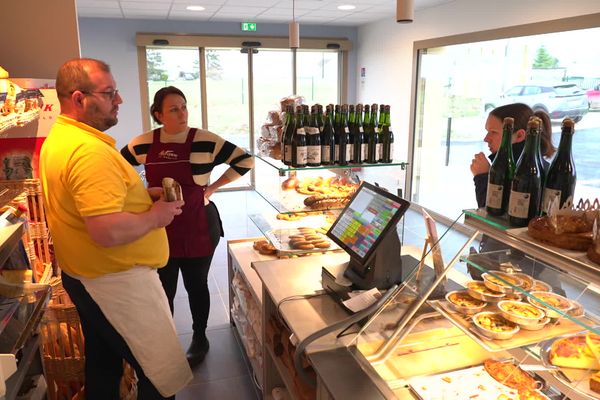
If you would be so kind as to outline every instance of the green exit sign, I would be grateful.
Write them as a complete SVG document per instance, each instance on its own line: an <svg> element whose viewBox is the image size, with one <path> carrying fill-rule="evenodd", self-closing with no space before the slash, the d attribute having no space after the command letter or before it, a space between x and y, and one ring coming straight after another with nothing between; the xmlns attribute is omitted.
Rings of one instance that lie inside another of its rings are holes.
<svg viewBox="0 0 600 400"><path fill-rule="evenodd" d="M241 30L244 31L256 31L257 29L257 24L252 22L242 22L241 25Z"/></svg>

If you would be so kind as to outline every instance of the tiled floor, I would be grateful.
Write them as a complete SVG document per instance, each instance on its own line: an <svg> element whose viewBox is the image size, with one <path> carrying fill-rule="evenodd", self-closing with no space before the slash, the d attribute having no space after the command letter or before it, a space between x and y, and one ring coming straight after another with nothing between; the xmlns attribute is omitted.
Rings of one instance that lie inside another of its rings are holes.
<svg viewBox="0 0 600 400"><path fill-rule="evenodd" d="M226 236L221 239L212 262L209 274L209 288L211 295L211 306L207 334L210 344L210 350L203 363L194 370L194 380L176 395L177 400L252 400L257 398L252 377L243 360L242 351L233 335L229 322L229 313L226 240L261 235L246 215L246 202L239 199L247 197L245 192L224 192L215 194L213 199L219 208ZM192 338L191 317L186 292L180 277L177 294L175 300L175 322L183 348L187 350Z"/></svg>

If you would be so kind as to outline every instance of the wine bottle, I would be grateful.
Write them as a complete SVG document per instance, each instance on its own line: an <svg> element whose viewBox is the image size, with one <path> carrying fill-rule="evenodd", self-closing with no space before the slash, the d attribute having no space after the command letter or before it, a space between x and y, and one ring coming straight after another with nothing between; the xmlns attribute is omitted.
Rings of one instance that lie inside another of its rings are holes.
<svg viewBox="0 0 600 400"><path fill-rule="evenodd" d="M368 147L367 151L368 155L367 160L368 163L377 163L379 158L379 144L377 124L377 104L372 104L371 108L370 119L368 122L368 128L367 139Z"/></svg>
<svg viewBox="0 0 600 400"><path fill-rule="evenodd" d="M296 111L296 117L295 130L293 135L292 144L292 149L291 153L292 157L292 161L291 165L295 168L301 168L306 166L307 162L307 155L306 136L304 128L303 106L297 106Z"/></svg>
<svg viewBox="0 0 600 400"><path fill-rule="evenodd" d="M501 145L489 170L486 203L486 209L489 214L496 216L502 215L506 212L511 188L511 182L516 168L512 152L512 136L514 128L514 119L510 117L506 117L503 121L503 133Z"/></svg>
<svg viewBox="0 0 600 400"><path fill-rule="evenodd" d="M338 152L339 156L338 165L347 165L351 156L350 134L348 124L348 109L346 104L343 104L341 111L341 121L339 129L339 133Z"/></svg>
<svg viewBox="0 0 600 400"><path fill-rule="evenodd" d="M309 122L307 127L305 127L307 148L307 166L317 166L321 165L321 145L320 134L317 121L317 107L313 105L311 111L309 118Z"/></svg>
<svg viewBox="0 0 600 400"><path fill-rule="evenodd" d="M569 118L565 118L562 123L560 143L556 154L547 172L544 186L542 212L547 213L551 203L555 198L559 198L559 207L562 207L569 199L574 202L573 198L576 184L576 169L572 154L572 141L575 130L575 124L573 120Z"/></svg>
<svg viewBox="0 0 600 400"><path fill-rule="evenodd" d="M316 107L317 115L317 125L319 129L319 133L321 133L323 129L324 125L323 116L323 108L321 104L316 104L315 107Z"/></svg>
<svg viewBox="0 0 600 400"><path fill-rule="evenodd" d="M335 163L335 137L333 127L333 110L330 106L326 106L326 113L324 119L324 124L323 129L321 133L321 165L331 165Z"/></svg>
<svg viewBox="0 0 600 400"><path fill-rule="evenodd" d="M382 133L383 127L385 123L385 106L384 104L380 104L379 113L379 120L377 126L378 139L377 154L377 162L381 163L382 161L383 149L382 150L383 144L383 138Z"/></svg>
<svg viewBox="0 0 600 400"><path fill-rule="evenodd" d="M354 122L351 131L352 143L352 162L356 164L361 164L364 159L364 149L365 147L364 132L362 115L363 113L363 105L359 103L356 107L356 112L354 118Z"/></svg>
<svg viewBox="0 0 600 400"><path fill-rule="evenodd" d="M370 128L369 129L370 117L370 105L366 104L363 106L364 112L362 121L363 135L363 140L364 144L363 149L363 162L368 162L368 144Z"/></svg>
<svg viewBox="0 0 600 400"><path fill-rule="evenodd" d="M381 162L386 163L391 163L393 159L394 136L391 127L391 119L390 106L386 105L384 109L385 116L384 117L384 123L380 134L382 145Z"/></svg>
<svg viewBox="0 0 600 400"><path fill-rule="evenodd" d="M340 105L335 105L334 112L334 125L333 125L335 141L335 154L334 163L339 163L339 159L340 157L339 153L340 145L340 136L342 115Z"/></svg>
<svg viewBox="0 0 600 400"><path fill-rule="evenodd" d="M542 187L541 176L541 165L538 157L539 149L539 133L541 120L536 117L532 117L528 120L526 141L524 149L516 165L514 177L512 181L508 209L508 219L511 225L522 227L527 226L529 220L538 215Z"/></svg>
<svg viewBox="0 0 600 400"><path fill-rule="evenodd" d="M292 105L288 105L286 108L286 127L283 132L282 143L282 160L285 165L291 165L292 140L295 128L295 123L294 110Z"/></svg>
<svg viewBox="0 0 600 400"><path fill-rule="evenodd" d="M539 117L535 117L540 120L539 128L538 132L537 147L538 148L537 155L538 162L541 167L540 173L541 177L542 188L542 192L540 195L540 208L542 203L543 191L543 186L545 181L546 171L544 160L544 155L542 151L542 137L544 134L544 128L543 121ZM551 137L552 133L551 131L548 137ZM539 211L539 206L538 209Z"/></svg>

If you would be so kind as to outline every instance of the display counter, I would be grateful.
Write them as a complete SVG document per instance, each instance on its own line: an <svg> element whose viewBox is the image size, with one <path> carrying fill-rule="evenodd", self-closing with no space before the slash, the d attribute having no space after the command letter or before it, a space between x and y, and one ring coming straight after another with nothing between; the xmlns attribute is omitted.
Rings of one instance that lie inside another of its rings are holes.
<svg viewBox="0 0 600 400"><path fill-rule="evenodd" d="M424 247L403 245L400 254L422 259L391 300L369 319L353 326L337 338L338 330L308 345L303 362L305 375L314 377L318 385L314 389L302 379L291 359L296 345L313 333L350 315L332 297L322 292L321 267L339 265L348 259L344 252L288 259L262 256L252 249L253 240L228 244L231 257L245 281L250 282L252 297L259 299L262 360L259 376L263 398L270 398L274 388L283 388L292 399L383 399L476 398L595 399L600 396L591 386L599 367L590 355L588 363L566 368L556 356L556 348L564 337L580 346L600 335L598 312L600 301L598 266L580 257L574 265L564 256L557 257L529 238L516 236L497 228L483 216L474 224L468 216L466 225L486 224L481 230L504 246L495 250L477 254L475 249L482 232L474 230L472 236L467 236L454 225L448 229L439 229L439 240L432 244L414 221L416 212L412 211L411 222L404 231L406 242L423 243ZM486 312L499 315L507 326L506 332L495 332L478 317ZM523 378L524 384L497 380L492 374L507 367ZM456 291L462 296L477 292L477 288L490 296L479 302L473 296L463 308L454 304ZM520 308L537 314L530 318L519 319ZM485 292L486 283L498 290ZM511 313L510 305L517 307L516 318ZM534 245L537 251L530 254L525 250Z"/></svg>

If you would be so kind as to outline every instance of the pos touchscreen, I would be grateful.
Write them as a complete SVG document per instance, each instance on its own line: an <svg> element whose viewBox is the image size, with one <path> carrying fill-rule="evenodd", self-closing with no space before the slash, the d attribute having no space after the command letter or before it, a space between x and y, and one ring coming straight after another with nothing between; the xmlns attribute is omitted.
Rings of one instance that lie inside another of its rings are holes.
<svg viewBox="0 0 600 400"><path fill-rule="evenodd" d="M378 187L364 181L340 214L327 233L329 237L350 255L350 261L346 275L360 287L379 286L383 285L375 275L386 275L390 281L395 279L390 275L396 275L391 269L402 268L396 264L400 262L400 245L395 227L397 223L409 207L410 203ZM392 284L398 282L386 282L386 284ZM357 279L353 280L354 275Z"/></svg>

